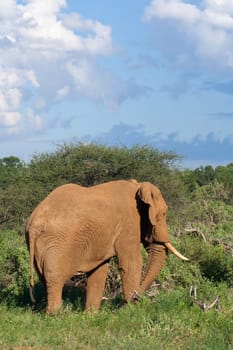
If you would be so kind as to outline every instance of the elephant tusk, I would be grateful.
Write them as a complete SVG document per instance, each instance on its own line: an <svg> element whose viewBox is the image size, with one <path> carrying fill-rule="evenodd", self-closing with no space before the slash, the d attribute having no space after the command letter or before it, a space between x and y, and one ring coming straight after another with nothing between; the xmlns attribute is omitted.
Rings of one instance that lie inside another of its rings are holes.
<svg viewBox="0 0 233 350"><path fill-rule="evenodd" d="M164 244L171 252L172 253L182 260L187 261L189 261L189 259L184 256L180 253L173 247L171 243L167 242L168 243L164 243Z"/></svg>

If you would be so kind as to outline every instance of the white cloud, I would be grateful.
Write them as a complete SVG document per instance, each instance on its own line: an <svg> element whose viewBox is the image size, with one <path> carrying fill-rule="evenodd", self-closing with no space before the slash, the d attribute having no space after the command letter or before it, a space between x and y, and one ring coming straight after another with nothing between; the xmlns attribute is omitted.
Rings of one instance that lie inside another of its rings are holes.
<svg viewBox="0 0 233 350"><path fill-rule="evenodd" d="M45 124L40 116L35 114L34 113L32 110L28 110L26 116L25 120L23 121L27 123L27 127L30 129L40 131L45 127Z"/></svg>
<svg viewBox="0 0 233 350"><path fill-rule="evenodd" d="M5 0L1 2L0 19L10 19L15 16L16 12L16 4L14 0Z"/></svg>
<svg viewBox="0 0 233 350"><path fill-rule="evenodd" d="M4 68L0 68L0 130L2 126L4 131L0 132L1 137L4 134L9 135L18 134L21 129L22 129L22 125L27 117L23 117L22 113L20 112L20 108L23 101L23 95L21 89L26 84L31 84L38 87L38 83L34 74L31 70L27 70L12 68Z"/></svg>
<svg viewBox="0 0 233 350"><path fill-rule="evenodd" d="M62 0L58 1L54 0L33 0L27 1L26 5L18 6L20 15L17 19L19 24L17 29L17 33L23 40L27 46L34 50L47 50L47 54L51 53L51 49L57 52L65 51L66 52L72 51L84 53L99 54L103 54L111 52L112 47L111 34L111 28L103 25L101 23L83 19L79 14L73 14L61 15L63 7L66 7L66 1ZM88 36L81 36L74 31L77 29L84 31L88 30ZM76 26L70 24L76 20Z"/></svg>
<svg viewBox="0 0 233 350"><path fill-rule="evenodd" d="M70 90L70 89L67 85L63 87L56 92L56 100L59 101L63 99L63 98L69 94Z"/></svg>
<svg viewBox="0 0 233 350"><path fill-rule="evenodd" d="M80 36L80 48L92 54L110 54L113 50L112 41L111 37L112 31L110 26L103 25L101 22L83 18L82 16L77 13L63 15L62 18L63 24L69 29L74 31L74 32L78 31ZM86 33L86 36L81 36L80 33Z"/></svg>
<svg viewBox="0 0 233 350"><path fill-rule="evenodd" d="M25 135L25 132L40 131L43 129L43 122L41 117L25 110L21 113L21 106L23 102L23 98L22 87L26 84L38 87L38 83L34 74L31 70L27 70L11 68L7 68L3 67L5 68L0 68L0 135L2 139L13 136Z"/></svg>
<svg viewBox="0 0 233 350"><path fill-rule="evenodd" d="M25 129L36 132L46 129L50 124L45 121L45 112L55 104L60 102L68 96L72 97L79 96L110 105L116 105L125 99L132 96L132 91L137 88L136 84L119 79L112 73L102 69L96 62L96 57L111 55L115 52L113 48L111 27L98 21L82 17L79 13L68 13L68 4L66 0L27 0L23 1L11 0L5 0L0 8L0 18L1 22L0 31L0 136L9 135L24 135ZM116 84L109 88L112 81ZM125 90L124 95L120 90Z"/></svg>
<svg viewBox="0 0 233 350"><path fill-rule="evenodd" d="M7 135L24 135L25 130L36 133L52 126L47 120L50 110L55 104L60 103L67 98L74 98L77 102L79 97L102 103L111 108L115 107L128 98L132 98L147 92L147 88L138 86L134 81L122 79L109 70L101 68L98 57L103 56L110 56L116 52L112 41L112 31L111 26L104 24L97 20L85 18L78 13L70 13L67 0L5 0L0 8L0 17L1 21L0 32L0 136Z"/></svg>
<svg viewBox="0 0 233 350"><path fill-rule="evenodd" d="M213 74L217 74L224 71L228 74L232 71L233 63L233 0L204 0L196 4L182 0L152 0L149 6L146 7L144 17L146 21L153 22L155 26L160 24L161 36L165 30L167 36L177 40L176 52L172 51L174 63L183 65L182 57L185 58L185 63L192 65L203 71L207 70ZM167 50L161 44L160 48L170 61L170 55L171 51ZM167 46L172 43L167 42Z"/></svg>
<svg viewBox="0 0 233 350"><path fill-rule="evenodd" d="M128 80L126 81L121 79L113 73L106 71L92 64L85 60L79 60L76 62L69 62L66 67L67 71L72 77L75 89L79 96L85 96L97 102L103 103L111 109L115 109L117 106L128 98L147 94L151 90L145 86L141 86L137 85L134 81Z"/></svg>
<svg viewBox="0 0 233 350"><path fill-rule="evenodd" d="M145 8L145 19L149 21L155 18L167 19L167 18L175 20L180 20L185 22L192 23L196 22L199 18L200 16L200 12L196 7L196 6L177 0L153 0L149 6Z"/></svg>
<svg viewBox="0 0 233 350"><path fill-rule="evenodd" d="M207 8L212 9L214 12L219 13L219 12L222 13L226 14L227 12L229 15L233 15L233 4L232 0L205 0L204 3L206 7Z"/></svg>
<svg viewBox="0 0 233 350"><path fill-rule="evenodd" d="M12 111L4 111L4 113L2 112L0 112L0 127L1 125L7 128L11 128L11 127L16 125L17 123L21 121L21 117L20 113ZM1 95L0 97L1 99Z"/></svg>

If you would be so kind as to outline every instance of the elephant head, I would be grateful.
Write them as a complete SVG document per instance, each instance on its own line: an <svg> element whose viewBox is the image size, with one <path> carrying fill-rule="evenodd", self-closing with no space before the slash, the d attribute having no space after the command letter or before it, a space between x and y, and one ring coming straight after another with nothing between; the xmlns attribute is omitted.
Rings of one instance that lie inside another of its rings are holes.
<svg viewBox="0 0 233 350"><path fill-rule="evenodd" d="M143 292L149 288L151 284L156 278L164 264L167 255L167 251L169 250L178 257L183 260L189 260L181 254L173 247L169 241L168 229L166 221L167 213L167 206L165 200L164 200L160 191L157 187L148 182L145 182L141 184L137 194L138 196L138 204L141 215L141 233L142 235L141 240L148 253L148 260L145 273L141 285L141 292Z"/></svg>

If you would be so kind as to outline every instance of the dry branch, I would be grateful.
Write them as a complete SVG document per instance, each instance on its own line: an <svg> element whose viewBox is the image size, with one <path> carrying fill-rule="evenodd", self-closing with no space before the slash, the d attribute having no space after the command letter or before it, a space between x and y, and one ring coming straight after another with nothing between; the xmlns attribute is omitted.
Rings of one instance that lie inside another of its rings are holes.
<svg viewBox="0 0 233 350"><path fill-rule="evenodd" d="M191 234L196 234L196 235L201 237L204 241L205 242L207 242L205 235L198 229L196 228L185 228L184 231Z"/></svg>
<svg viewBox="0 0 233 350"><path fill-rule="evenodd" d="M194 303L200 307L203 311L207 311L211 309L216 305L217 306L217 310L221 310L220 300L219 297L217 297L209 304L205 303L207 302L198 301L197 298L197 287L195 286L191 286L189 292L189 296L194 299Z"/></svg>

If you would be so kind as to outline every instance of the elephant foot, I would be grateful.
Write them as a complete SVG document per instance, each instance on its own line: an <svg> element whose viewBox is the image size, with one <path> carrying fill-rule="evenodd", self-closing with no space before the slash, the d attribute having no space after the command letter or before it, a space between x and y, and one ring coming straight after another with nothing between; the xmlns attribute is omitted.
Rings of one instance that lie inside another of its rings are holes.
<svg viewBox="0 0 233 350"><path fill-rule="evenodd" d="M57 284L56 286L47 286L47 301L46 314L49 315L53 315L57 313L61 308L62 304L62 287L60 284L58 288Z"/></svg>
<svg viewBox="0 0 233 350"><path fill-rule="evenodd" d="M62 302L58 303L52 303L52 305L50 304L47 305L46 310L46 315L47 315L51 316L56 314L60 311L58 310L61 310Z"/></svg>
<svg viewBox="0 0 233 350"><path fill-rule="evenodd" d="M135 289L130 295L128 300L126 301L129 303L133 303L133 304L137 302L140 298L140 295L139 294Z"/></svg>
<svg viewBox="0 0 233 350"><path fill-rule="evenodd" d="M138 302L140 298L140 296L138 292L137 291L133 291L128 300L123 300L119 301L116 305L117 308L121 308L125 307L130 304L134 304Z"/></svg>

